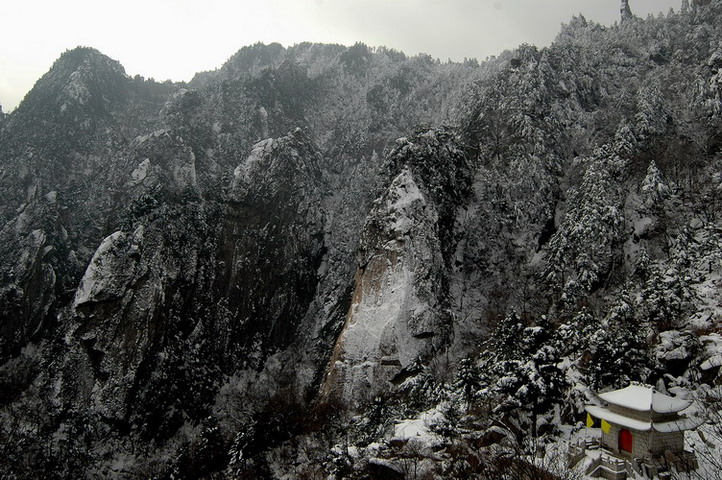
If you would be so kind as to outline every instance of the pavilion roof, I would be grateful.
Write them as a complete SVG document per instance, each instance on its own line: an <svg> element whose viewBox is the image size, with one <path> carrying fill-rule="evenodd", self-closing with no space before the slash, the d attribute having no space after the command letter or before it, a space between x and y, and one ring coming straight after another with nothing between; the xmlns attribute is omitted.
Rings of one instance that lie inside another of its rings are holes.
<svg viewBox="0 0 722 480"><path fill-rule="evenodd" d="M653 386L635 384L631 384L625 388L600 394L598 396L604 401L610 404L643 412L653 411L657 413L676 413L685 409L691 405L691 401L670 396L656 391Z"/></svg>
<svg viewBox="0 0 722 480"><path fill-rule="evenodd" d="M656 422L651 420L642 420L631 418L610 410L608 408L597 406L587 406L586 411L594 417L605 420L610 423L638 431L649 431L653 429L658 432L663 433L669 433L693 429L702 424L703 420L696 418L681 417L677 419L669 421Z"/></svg>

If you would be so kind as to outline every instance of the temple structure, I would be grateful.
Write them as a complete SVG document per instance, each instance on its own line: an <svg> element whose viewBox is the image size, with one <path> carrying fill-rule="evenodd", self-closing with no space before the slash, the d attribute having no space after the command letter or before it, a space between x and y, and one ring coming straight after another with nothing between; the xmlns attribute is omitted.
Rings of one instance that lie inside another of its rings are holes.
<svg viewBox="0 0 722 480"><path fill-rule="evenodd" d="M684 471L696 469L697 464L694 454L684 450L684 432L698 427L703 421L685 416L681 412L691 405L691 401L670 396L656 391L651 385L632 384L622 389L598 394L599 405L590 405L585 408L588 413L588 427L596 419L600 421L602 432L600 446L601 453L594 472L587 472L599 477L622 480L637 474L651 478L659 478L663 472L673 469Z"/></svg>

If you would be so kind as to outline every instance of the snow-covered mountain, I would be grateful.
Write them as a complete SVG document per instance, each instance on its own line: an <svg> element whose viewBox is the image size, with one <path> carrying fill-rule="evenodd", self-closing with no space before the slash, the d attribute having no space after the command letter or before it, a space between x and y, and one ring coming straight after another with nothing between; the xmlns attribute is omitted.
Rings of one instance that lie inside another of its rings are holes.
<svg viewBox="0 0 722 480"><path fill-rule="evenodd" d="M310 44L284 48L277 44L244 47L217 70L199 73L188 85L127 77L121 64L84 46L64 53L12 114L0 114L0 468L2 478L306 478L519 478L532 450L562 448L592 391L643 381L708 402L716 388L720 357L722 229L722 1L683 3L681 12L642 20L624 11L624 21L608 28L575 16L548 49L524 45L485 62L445 63L384 48ZM568 474L543 461L529 475Z"/></svg>

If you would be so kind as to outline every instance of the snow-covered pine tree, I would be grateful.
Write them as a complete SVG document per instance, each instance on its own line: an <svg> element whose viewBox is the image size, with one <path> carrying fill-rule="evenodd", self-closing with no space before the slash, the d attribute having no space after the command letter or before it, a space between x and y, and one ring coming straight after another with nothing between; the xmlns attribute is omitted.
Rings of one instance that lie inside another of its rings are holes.
<svg viewBox="0 0 722 480"><path fill-rule="evenodd" d="M570 321L559 326L556 332L555 338L557 347L561 355L581 358L588 354L591 340L601 327L600 322L588 308L584 307L572 317Z"/></svg>
<svg viewBox="0 0 722 480"><path fill-rule="evenodd" d="M637 147L638 140L629 122L625 118L619 125L615 134L613 146L614 152L619 156L626 159L629 159Z"/></svg>
<svg viewBox="0 0 722 480"><path fill-rule="evenodd" d="M467 406L471 405L473 397L483 384L482 374L475 361L469 358L464 358L459 363L459 368L457 373L455 386L462 391L466 401Z"/></svg>
<svg viewBox="0 0 722 480"><path fill-rule="evenodd" d="M558 352L552 345L544 345L524 359L505 360L498 364L496 371L497 381L490 387L498 403L495 410L513 418L521 425L527 424L533 438L537 438L537 421L539 415L547 412L560 401L565 383L564 376L557 366L560 360ZM520 414L529 414L528 422Z"/></svg>
<svg viewBox="0 0 722 480"><path fill-rule="evenodd" d="M590 338L590 356L584 370L589 386L596 390L606 387L624 387L631 381L640 381L645 379L649 371L649 357L644 325L635 318L633 304L626 291L621 291L617 301L611 308L605 320L605 328L601 328Z"/></svg>
<svg viewBox="0 0 722 480"><path fill-rule="evenodd" d="M670 194L670 189L665 181L661 172L654 161L651 161L648 167L645 178L642 181L640 189L642 194L644 206L651 209L659 208L660 202L668 198Z"/></svg>
<svg viewBox="0 0 722 480"><path fill-rule="evenodd" d="M647 279L649 275L651 266L651 260L648 252L645 246L641 245L635 260L633 274L643 280Z"/></svg>
<svg viewBox="0 0 722 480"><path fill-rule="evenodd" d="M532 437L536 437L538 416L549 411L560 401L565 383L564 376L557 366L560 360L560 356L555 344L552 324L543 316L536 325L528 327L523 326L513 311L494 330L487 345L490 349L482 354L480 364L478 368L483 386L481 393L497 404L494 411L517 424L521 428L528 429Z"/></svg>
<svg viewBox="0 0 722 480"><path fill-rule="evenodd" d="M636 137L639 141L643 142L651 137L662 135L667 128L667 121L669 116L665 109L663 102L664 98L660 86L657 82L651 82L642 86L637 95L637 112L634 118L634 122Z"/></svg>
<svg viewBox="0 0 722 480"><path fill-rule="evenodd" d="M650 272L641 292L638 301L640 313L643 319L658 330L664 331L675 325L679 325L684 299L683 288L678 277L681 272L674 270L670 275L658 265L650 267Z"/></svg>
<svg viewBox="0 0 722 480"><path fill-rule="evenodd" d="M579 293L564 286L579 286L583 291L590 292L599 286L599 282L611 267L620 238L623 216L621 205L620 187L615 177L619 175L624 162L617 157L611 159L599 158L593 159L588 167L581 184L570 196L570 208L558 230L549 242L549 252L544 273L548 282L571 301Z"/></svg>
<svg viewBox="0 0 722 480"><path fill-rule="evenodd" d="M486 343L487 349L495 352L499 358L506 359L516 358L522 353L522 345L520 341L525 330L525 327L518 315L516 311L512 311L501 320Z"/></svg>

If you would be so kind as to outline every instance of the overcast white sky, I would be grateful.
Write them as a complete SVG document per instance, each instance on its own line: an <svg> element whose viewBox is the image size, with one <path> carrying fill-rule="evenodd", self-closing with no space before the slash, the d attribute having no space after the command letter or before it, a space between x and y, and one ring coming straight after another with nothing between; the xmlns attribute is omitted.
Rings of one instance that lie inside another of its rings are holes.
<svg viewBox="0 0 722 480"><path fill-rule="evenodd" d="M373 46L382 45L412 54L423 52L441 59L461 60L465 57L485 58L523 43L546 46L553 40L561 25L580 12L588 19L609 25L619 18L619 0L122 0L0 0L0 103L6 113L14 109L38 78L47 71L62 52L79 45L90 46L121 62L129 75L139 74L159 80L190 80L195 72L219 67L242 46L258 42L278 42L287 46L304 41L350 44L361 41ZM641 17L678 8L682 0L629 0L634 13Z"/></svg>

